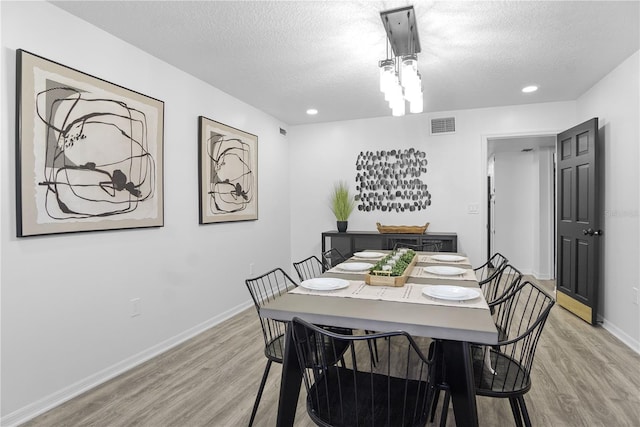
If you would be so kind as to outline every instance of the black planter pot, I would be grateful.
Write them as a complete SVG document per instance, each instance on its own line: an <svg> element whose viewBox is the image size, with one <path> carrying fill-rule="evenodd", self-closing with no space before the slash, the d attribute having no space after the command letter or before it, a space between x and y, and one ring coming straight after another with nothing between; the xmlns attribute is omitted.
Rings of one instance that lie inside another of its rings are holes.
<svg viewBox="0 0 640 427"><path fill-rule="evenodd" d="M337 226L338 232L346 232L348 224L348 221L337 221Z"/></svg>

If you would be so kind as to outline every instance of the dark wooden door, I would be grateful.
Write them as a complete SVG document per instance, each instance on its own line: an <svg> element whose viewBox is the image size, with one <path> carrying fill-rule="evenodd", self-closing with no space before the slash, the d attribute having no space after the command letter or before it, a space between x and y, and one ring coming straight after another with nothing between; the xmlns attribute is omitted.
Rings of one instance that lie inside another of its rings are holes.
<svg viewBox="0 0 640 427"><path fill-rule="evenodd" d="M599 251L601 231L599 222L601 205L599 200L598 163L599 144L598 139L598 119L594 118L559 134L557 138L557 170L558 176L557 199L557 303L591 324L596 324L599 280Z"/></svg>

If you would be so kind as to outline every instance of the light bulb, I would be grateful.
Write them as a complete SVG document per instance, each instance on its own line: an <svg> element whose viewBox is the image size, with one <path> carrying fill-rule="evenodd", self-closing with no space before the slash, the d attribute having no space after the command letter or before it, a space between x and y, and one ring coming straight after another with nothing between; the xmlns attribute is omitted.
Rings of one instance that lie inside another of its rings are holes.
<svg viewBox="0 0 640 427"><path fill-rule="evenodd" d="M402 98L402 89L397 78L398 77L394 75L394 77L392 81L387 88L385 92L385 99L386 101L390 101L391 99L398 98L398 97Z"/></svg>
<svg viewBox="0 0 640 427"><path fill-rule="evenodd" d="M395 74L394 63L392 59L388 59L386 60L380 61L380 88L381 92L386 92L388 87L392 82Z"/></svg>
<svg viewBox="0 0 640 427"><path fill-rule="evenodd" d="M410 105L410 112L413 113L422 113L423 111L423 95L424 94L420 93L420 96L411 100Z"/></svg>
<svg viewBox="0 0 640 427"><path fill-rule="evenodd" d="M402 84L404 86L409 85L418 78L417 57L414 53L413 55L408 55L403 57L401 66Z"/></svg>
<svg viewBox="0 0 640 427"><path fill-rule="evenodd" d="M405 115L405 104L403 100L402 101L395 104L394 105L392 109L392 115L395 116L401 116Z"/></svg>

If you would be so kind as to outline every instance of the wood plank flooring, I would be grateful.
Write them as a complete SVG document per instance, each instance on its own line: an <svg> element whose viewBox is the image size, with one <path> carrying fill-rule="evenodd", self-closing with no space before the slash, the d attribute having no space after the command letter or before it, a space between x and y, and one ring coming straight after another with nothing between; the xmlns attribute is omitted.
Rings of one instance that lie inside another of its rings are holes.
<svg viewBox="0 0 640 427"><path fill-rule="evenodd" d="M175 426L246 426L266 361L263 352L263 342L255 309L251 308L173 349L86 393L28 422L23 426L148 426L152 427ZM553 309L539 343L532 379L532 389L525 397L534 426L640 426L640 357L601 327L593 327L556 305ZM273 364L257 416L255 427L275 425L281 365ZM514 425L509 405L507 400L478 397L480 426ZM302 390L296 418L296 426L313 426L307 415ZM450 408L447 426L455 426L453 413Z"/></svg>

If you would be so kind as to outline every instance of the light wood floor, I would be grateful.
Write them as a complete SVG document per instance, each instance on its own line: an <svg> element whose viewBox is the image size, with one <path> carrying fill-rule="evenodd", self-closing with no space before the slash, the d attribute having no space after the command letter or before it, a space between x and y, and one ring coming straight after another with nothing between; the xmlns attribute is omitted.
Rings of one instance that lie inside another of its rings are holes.
<svg viewBox="0 0 640 427"><path fill-rule="evenodd" d="M266 360L263 354L263 344L256 312L251 308L156 358L28 422L25 426L246 426ZM640 356L627 347L602 328L591 326L556 305L545 327L538 348L532 379L532 389L525 397L533 423L538 426L640 426ZM508 401L478 397L478 409L481 426L497 426L514 425ZM258 412L256 426L275 426L280 366L274 363ZM304 391L302 391L295 426L312 426L304 406ZM456 424L450 408L448 427Z"/></svg>

